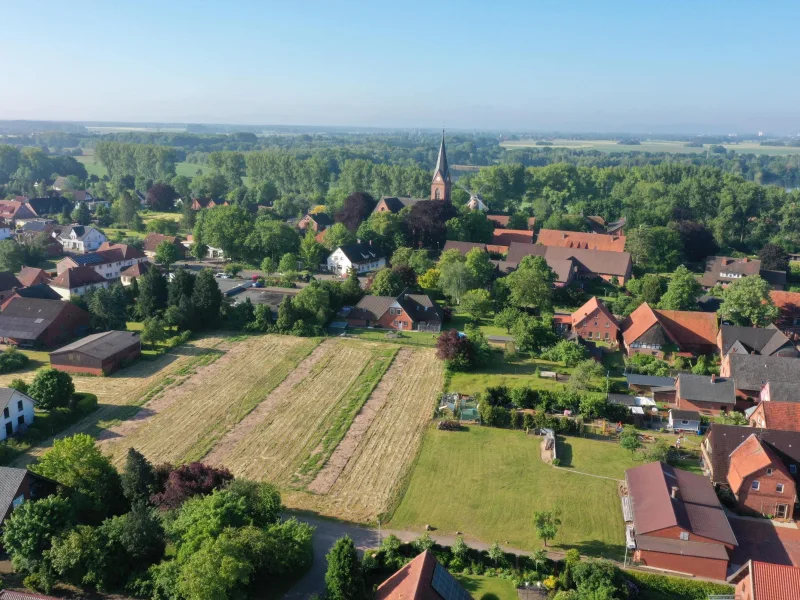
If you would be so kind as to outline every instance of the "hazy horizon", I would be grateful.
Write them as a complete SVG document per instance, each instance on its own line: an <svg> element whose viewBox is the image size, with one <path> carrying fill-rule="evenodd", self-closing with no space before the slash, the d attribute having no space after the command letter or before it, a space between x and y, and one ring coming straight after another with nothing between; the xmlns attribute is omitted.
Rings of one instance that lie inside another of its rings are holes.
<svg viewBox="0 0 800 600"><path fill-rule="evenodd" d="M36 33L30 44L6 44L0 47L0 63L9 84L0 100L0 119L148 123L197 123L277 126L500 131L683 134L751 134L760 131L781 135L800 133L800 119L794 101L800 85L792 76L800 52L793 40L800 4L776 1L756 6L742 2L701 5L689 2L654 5L631 2L561 4L552 2L408 2L396 7L358 1L339 6L323 2L263 3L243 1L203 5L181 0L166 3L149 0L131 5L77 1L68 5L56 2L16 3L4 7L4 21L9 31Z"/></svg>

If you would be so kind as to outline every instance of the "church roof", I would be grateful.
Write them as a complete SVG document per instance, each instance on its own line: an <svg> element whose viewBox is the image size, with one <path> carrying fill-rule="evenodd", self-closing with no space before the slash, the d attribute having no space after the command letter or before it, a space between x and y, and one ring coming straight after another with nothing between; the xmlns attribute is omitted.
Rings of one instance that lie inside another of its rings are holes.
<svg viewBox="0 0 800 600"><path fill-rule="evenodd" d="M444 131L442 133L442 139L434 172L434 178L437 173L440 174L443 180L447 181L450 176L445 146Z"/></svg>

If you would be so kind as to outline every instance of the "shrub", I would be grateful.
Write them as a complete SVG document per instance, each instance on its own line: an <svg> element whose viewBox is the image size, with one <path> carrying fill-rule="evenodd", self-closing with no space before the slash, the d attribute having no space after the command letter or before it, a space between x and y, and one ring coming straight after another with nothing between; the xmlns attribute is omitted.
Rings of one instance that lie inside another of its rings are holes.
<svg viewBox="0 0 800 600"><path fill-rule="evenodd" d="M437 429L445 431L461 431L462 427L459 421L447 419L438 422Z"/></svg>
<svg viewBox="0 0 800 600"><path fill-rule="evenodd" d="M640 572L628 571L623 574L627 580L632 582L642 590L648 591L660 596L674 598L683 598L687 600L705 600L711 595L731 595L734 589L729 585L666 576Z"/></svg>
<svg viewBox="0 0 800 600"><path fill-rule="evenodd" d="M8 373L22 369L29 363L29 357L17 350L12 346L8 346L4 352L0 353L0 373Z"/></svg>
<svg viewBox="0 0 800 600"><path fill-rule="evenodd" d="M75 401L75 405L74 412L81 416L87 415L95 411L98 406L98 400L96 395L89 393L77 393L74 395Z"/></svg>

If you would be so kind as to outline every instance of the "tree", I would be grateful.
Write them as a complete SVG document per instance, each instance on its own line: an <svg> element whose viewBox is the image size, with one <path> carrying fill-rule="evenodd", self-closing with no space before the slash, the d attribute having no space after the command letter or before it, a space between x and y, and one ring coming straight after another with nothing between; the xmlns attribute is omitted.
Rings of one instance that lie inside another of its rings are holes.
<svg viewBox="0 0 800 600"><path fill-rule="evenodd" d="M490 243L494 229L494 223L488 219L483 211L477 211L469 211L462 214L447 221L446 225L447 229L447 239L452 240L482 243Z"/></svg>
<svg viewBox="0 0 800 600"><path fill-rule="evenodd" d="M475 288L474 275L465 262L451 262L440 267L440 272L438 285L441 291L457 304L460 304L461 297L466 291Z"/></svg>
<svg viewBox="0 0 800 600"><path fill-rule="evenodd" d="M504 559L505 555L497 541L494 541L491 545L488 551L488 555L489 559L493 561L496 567Z"/></svg>
<svg viewBox="0 0 800 600"><path fill-rule="evenodd" d="M697 301L702 292L702 287L696 277L684 266L680 265L675 271L667 286L667 290L661 298L659 308L669 310L691 311L697 309Z"/></svg>
<svg viewBox="0 0 800 600"><path fill-rule="evenodd" d="M418 276L417 280L419 287L425 290L437 290L440 276L440 271L435 268L430 268L423 274Z"/></svg>
<svg viewBox="0 0 800 600"><path fill-rule="evenodd" d="M133 504L137 502L148 502L151 496L155 493L156 479L155 471L151 463L139 452L133 448L129 448L126 458L125 467L120 476L122 488L126 498Z"/></svg>
<svg viewBox="0 0 800 600"><path fill-rule="evenodd" d="M119 197L112 205L111 211L114 222L126 227L131 227L134 223L135 217L138 216L139 202L126 190L121 193Z"/></svg>
<svg viewBox="0 0 800 600"><path fill-rule="evenodd" d="M465 542L462 536L457 536L451 548L451 552L453 556L462 560L466 558L469 548Z"/></svg>
<svg viewBox="0 0 800 600"><path fill-rule="evenodd" d="M298 261L297 256L291 253L285 253L281 258L278 267L278 271L283 275L291 274L292 275L296 273Z"/></svg>
<svg viewBox="0 0 800 600"><path fill-rule="evenodd" d="M388 296L395 297L401 293L405 287L402 279L399 273L389 268L381 268L374 276L370 290L371 294L377 296Z"/></svg>
<svg viewBox="0 0 800 600"><path fill-rule="evenodd" d="M173 186L163 183L156 183L148 189L145 198L145 203L151 210L163 212L173 210L175 201L178 197L178 194Z"/></svg>
<svg viewBox="0 0 800 600"><path fill-rule="evenodd" d="M496 270L496 266L492 263L488 252L480 248L472 248L466 255L466 264L472 273L476 287L483 287L487 286Z"/></svg>
<svg viewBox="0 0 800 600"><path fill-rule="evenodd" d="M27 573L35 572L41 565L46 552L50 547L52 540L73 525L74 521L73 507L68 499L58 495L52 495L37 501L24 502L12 511L4 523L3 540L4 550L10 555L15 569Z"/></svg>
<svg viewBox="0 0 800 600"><path fill-rule="evenodd" d="M157 268L150 268L138 279L139 293L136 304L136 311L140 319L148 319L159 315L167 306L168 295L167 282L165 278Z"/></svg>
<svg viewBox="0 0 800 600"><path fill-rule="evenodd" d="M109 459L96 447L94 438L86 434L77 434L56 441L31 468L34 472L63 484L74 501L77 509L86 519L98 521L103 517L121 513L125 508L125 501L119 476Z"/></svg>
<svg viewBox="0 0 800 600"><path fill-rule="evenodd" d="M776 244L769 243L764 245L758 253L758 258L762 261L761 268L765 270L783 271L787 271L789 267L789 256L785 249Z"/></svg>
<svg viewBox="0 0 800 600"><path fill-rule="evenodd" d="M115 284L108 288L97 288L84 297L88 300L87 307L90 314L92 328L99 330L125 330L127 320L127 307L130 300L121 284Z"/></svg>
<svg viewBox="0 0 800 600"><path fill-rule="evenodd" d="M681 261L682 255L682 244L680 234L673 229L661 226L651 227L643 225L627 231L626 251L630 252L633 263L644 270L658 272L673 271Z"/></svg>
<svg viewBox="0 0 800 600"><path fill-rule="evenodd" d="M538 538L543 540L546 547L547 541L554 539L561 524L561 513L559 509L544 511L538 511L534 512L533 519L534 524Z"/></svg>
<svg viewBox="0 0 800 600"><path fill-rule="evenodd" d="M691 221L676 221L668 225L679 234L685 259L690 262L698 262L702 261L709 256L715 255L719 248L714 238L713 233L705 224Z"/></svg>
<svg viewBox="0 0 800 600"><path fill-rule="evenodd" d="M587 352L585 347L577 343L566 340L560 340L557 344L542 353L542 358L558 362L562 362L567 367L574 367L587 358Z"/></svg>
<svg viewBox="0 0 800 600"><path fill-rule="evenodd" d="M239 206L218 206L208 209L204 209L202 218L198 218L195 227L194 239L223 250L226 257L235 260L246 260L252 255L262 256L268 253L263 251L263 242L260 235L256 233L256 227L262 222L260 216L254 225L251 214ZM289 226L273 220L276 225L276 229L280 230L280 225ZM291 231L294 238L299 243L296 232Z"/></svg>
<svg viewBox="0 0 800 600"><path fill-rule="evenodd" d="M543 257L537 256L526 256L521 261L518 268L505 278L509 289L511 302L517 307L526 307L546 311L552 307L553 285L556 280L556 276Z"/></svg>
<svg viewBox="0 0 800 600"><path fill-rule="evenodd" d="M723 319L727 319L738 325L750 325L756 327L763 327L774 321L778 315L778 309L774 304L770 296L770 286L765 280L758 276L752 275L734 281L723 290L723 301L720 307L719 312Z"/></svg>
<svg viewBox="0 0 800 600"><path fill-rule="evenodd" d="M276 271L276 266L274 261L272 257L266 256L261 262L260 267L261 271L267 276L271 274Z"/></svg>
<svg viewBox="0 0 800 600"><path fill-rule="evenodd" d="M342 223L336 223L324 231L323 244L329 251L333 251L338 247L344 245L351 244L356 242L356 236Z"/></svg>
<svg viewBox="0 0 800 600"><path fill-rule="evenodd" d="M638 433L634 427L630 425L626 425L623 429L623 431L620 436L620 444L622 448L629 450L632 454L641 447L641 444Z"/></svg>
<svg viewBox="0 0 800 600"><path fill-rule="evenodd" d="M86 202L79 202L74 209L71 214L71 218L72 222L82 225L87 225L91 223L92 217L90 211Z"/></svg>
<svg viewBox="0 0 800 600"><path fill-rule="evenodd" d="M522 352L536 352L555 343L557 337L553 331L551 318L538 318L523 314L515 321L511 332L518 350Z"/></svg>
<svg viewBox="0 0 800 600"><path fill-rule="evenodd" d="M413 545L416 550L421 553L427 550L432 549L435 544L429 533L426 532L412 542Z"/></svg>
<svg viewBox="0 0 800 600"><path fill-rule="evenodd" d="M585 391L593 388L593 381L603 376L603 370L598 363L592 359L587 359L577 364L574 369L567 384L567 388L572 391Z"/></svg>
<svg viewBox="0 0 800 600"><path fill-rule="evenodd" d="M326 598L330 600L361 600L366 597L364 581L358 556L353 540L346 536L336 541L326 557L328 565L325 577L326 593Z"/></svg>
<svg viewBox="0 0 800 600"><path fill-rule="evenodd" d="M490 295L488 291L484 289L476 289L465 292L462 297L460 305L463 310L477 319L486 318L492 310L492 303Z"/></svg>
<svg viewBox="0 0 800 600"><path fill-rule="evenodd" d="M305 269L312 271L318 271L323 260L325 249L316 239L314 231L309 228L300 245L300 255Z"/></svg>
<svg viewBox="0 0 800 600"><path fill-rule="evenodd" d="M649 462L662 462L666 463L668 461L671 449L670 445L666 439L662 438L656 438L653 442L647 445L644 450L645 459Z"/></svg>
<svg viewBox="0 0 800 600"><path fill-rule="evenodd" d="M0 271L10 271L14 273L19 272L24 263L24 255L22 246L13 240L0 240Z"/></svg>
<svg viewBox="0 0 800 600"><path fill-rule="evenodd" d="M471 341L465 336L460 333L455 328L441 333L437 339L437 358L444 361L449 369L456 371L461 370L466 370L474 364L476 351Z"/></svg>
<svg viewBox="0 0 800 600"><path fill-rule="evenodd" d="M158 244L156 251L156 262L164 266L168 272L171 265L177 261L179 257L177 248L175 244L166 240Z"/></svg>
<svg viewBox="0 0 800 600"><path fill-rule="evenodd" d="M166 325L164 321L157 316L145 319L141 335L141 338L144 343L150 343L151 348L155 348L156 343L163 341L167 338L167 334L165 330Z"/></svg>
<svg viewBox="0 0 800 600"><path fill-rule="evenodd" d="M192 303L196 311L198 322L206 326L214 326L218 321L220 308L222 301L222 296L217 282L211 270L209 269L204 269L196 276L192 298Z"/></svg>
<svg viewBox="0 0 800 600"><path fill-rule="evenodd" d="M368 218L377 204L375 200L370 194L362 192L356 192L351 194L345 199L342 210L335 215L335 222L343 224L349 231L355 233L360 223Z"/></svg>
<svg viewBox="0 0 800 600"><path fill-rule="evenodd" d="M70 406L75 392L75 387L71 377L68 373L49 368L38 370L26 393L37 402L39 408L46 410L52 410L56 408Z"/></svg>
<svg viewBox="0 0 800 600"><path fill-rule="evenodd" d="M204 496L223 487L233 480L233 475L226 468L217 468L197 462L192 462L170 470L163 492L155 494L150 498L153 504L163 509L174 509L179 507L189 498L200 495Z"/></svg>
<svg viewBox="0 0 800 600"><path fill-rule="evenodd" d="M522 314L518 309L511 307L507 307L496 313L494 320L494 325L498 327L503 328L509 333L511 332L513 326Z"/></svg>
<svg viewBox="0 0 800 600"><path fill-rule="evenodd" d="M657 305L661 297L664 292L661 278L657 274L648 273L640 280L641 282L640 295L643 301L653 306Z"/></svg>
<svg viewBox="0 0 800 600"><path fill-rule="evenodd" d="M189 270L183 267L179 267L172 275L172 279L168 284L168 306L179 306L182 300L191 300L194 287L195 277Z"/></svg>

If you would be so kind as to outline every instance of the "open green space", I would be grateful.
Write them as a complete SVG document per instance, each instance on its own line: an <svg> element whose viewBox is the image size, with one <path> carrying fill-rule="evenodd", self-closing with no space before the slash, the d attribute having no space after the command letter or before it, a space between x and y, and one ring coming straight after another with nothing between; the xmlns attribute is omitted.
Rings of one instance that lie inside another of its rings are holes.
<svg viewBox="0 0 800 600"><path fill-rule="evenodd" d="M491 595L498 600L516 600L518 597L516 589L511 580L498 578L472 575L454 574L454 576L472 597L476 600L480 600L488 595Z"/></svg>
<svg viewBox="0 0 800 600"><path fill-rule="evenodd" d="M533 511L560 508L562 512L562 525L555 539L549 544L565 549L576 548L583 554L620 558L624 549L624 526L615 482L553 468L542 461L540 455L541 438L516 431L474 426L459 432L440 431L432 427L428 430L406 491L390 522L391 528L422 530L428 524L442 533L462 532L467 536L490 542L496 540L510 547L527 550L539 549L543 544L536 536L532 521ZM583 453L600 454L611 449L606 442L587 441L574 449L574 460L584 462ZM602 461L602 455L593 460Z"/></svg>
<svg viewBox="0 0 800 600"><path fill-rule="evenodd" d="M488 387L500 386L517 387L526 386L537 389L562 389L564 384L560 381L539 377L536 370L551 371L556 371L560 373L569 373L573 369L565 368L563 364L545 360L523 357L509 361L500 353L496 351L489 365L478 369L473 369L467 372L457 372L453 373L446 391L452 391L471 395L482 391Z"/></svg>
<svg viewBox="0 0 800 600"><path fill-rule="evenodd" d="M402 333L384 329L373 329L362 327L347 327L347 333L352 336L360 339L417 346L427 346L431 347L436 345L438 334L427 332L422 332L414 331ZM393 334L388 337L387 334Z"/></svg>
<svg viewBox="0 0 800 600"><path fill-rule="evenodd" d="M89 175L95 175L100 178L108 175L108 171L103 165L96 161L93 153L75 157L79 162L83 163ZM204 165L200 165L183 161L176 163L176 174L185 176L191 178L197 175L198 170L204 173L208 169Z"/></svg>
<svg viewBox="0 0 800 600"><path fill-rule="evenodd" d="M500 144L508 149L521 148L567 148L577 150L596 150L609 153L622 152L664 152L693 154L706 152L711 144L707 144L703 147L686 147L687 141L664 141L652 140L644 141L639 144L619 144L613 140L575 140L563 139L547 140L553 143L547 146L536 146L536 140L525 140L507 141ZM722 144L728 151L733 150L740 154L775 155L781 155L800 154L800 147L760 146L758 142L743 142L736 144Z"/></svg>
<svg viewBox="0 0 800 600"><path fill-rule="evenodd" d="M633 453L621 447L617 440L603 440L566 436L559 436L557 442L557 455L562 467L574 469L578 471L619 479L624 479L624 474L626 469L642 464L643 460L641 453Z"/></svg>

